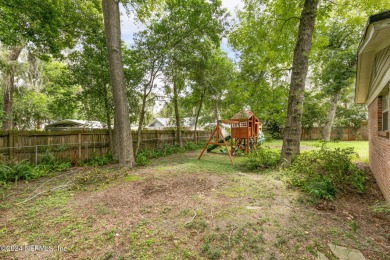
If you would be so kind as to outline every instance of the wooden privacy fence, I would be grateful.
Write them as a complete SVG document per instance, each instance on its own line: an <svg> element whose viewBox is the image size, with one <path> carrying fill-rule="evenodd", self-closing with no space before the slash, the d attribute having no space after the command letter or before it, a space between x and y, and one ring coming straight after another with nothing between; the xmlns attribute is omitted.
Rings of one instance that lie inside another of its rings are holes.
<svg viewBox="0 0 390 260"><path fill-rule="evenodd" d="M33 163L38 164L50 156L54 156L56 159L69 161L73 163L90 159L94 156L101 156L108 153L110 149L108 130L79 130L77 131L14 131L0 132L0 157L1 161L10 160L18 161L27 160ZM142 132L141 141L141 150L146 149L156 149L165 145L172 145L176 144L175 130L146 130ZM209 131L196 131L196 136L194 136L194 131L182 131L182 136L183 142L204 142L209 136ZM137 132L132 131L132 136L134 147L137 141Z"/></svg>
<svg viewBox="0 0 390 260"><path fill-rule="evenodd" d="M331 140L341 140L345 141L360 140L368 140L368 130L367 125L362 125L359 129L348 127L338 127L332 128L331 133ZM323 128L317 127L313 127L315 128L307 129L303 128L302 131L301 139L304 140L316 140L323 139L322 132Z"/></svg>

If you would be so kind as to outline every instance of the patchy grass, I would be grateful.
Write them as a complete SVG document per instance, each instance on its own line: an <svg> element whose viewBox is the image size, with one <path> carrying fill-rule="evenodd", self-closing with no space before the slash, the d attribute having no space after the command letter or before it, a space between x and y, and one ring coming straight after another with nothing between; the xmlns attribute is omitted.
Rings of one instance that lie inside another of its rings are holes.
<svg viewBox="0 0 390 260"><path fill-rule="evenodd" d="M43 259L51 258L102 259L291 259L314 259L319 251L333 259L327 244L331 243L361 250L368 259L385 259L389 257L389 220L385 213L388 209L377 201L383 201L373 181L365 194L352 197L344 197L332 202L333 209L319 210L306 203L305 195L289 188L280 179L281 172L269 170L260 174L243 170L246 157L235 157L233 167L226 155L209 153L197 160L200 151L177 154L153 160L149 166L131 170L116 169L113 165L96 168L78 168L55 179L44 178L28 183L21 183L7 191L1 203L13 206L0 207L0 239L3 245L33 245L50 246L56 249L51 251L17 252L0 251L0 258ZM66 251L57 251L58 245ZM67 189L57 189L62 186Z"/></svg>

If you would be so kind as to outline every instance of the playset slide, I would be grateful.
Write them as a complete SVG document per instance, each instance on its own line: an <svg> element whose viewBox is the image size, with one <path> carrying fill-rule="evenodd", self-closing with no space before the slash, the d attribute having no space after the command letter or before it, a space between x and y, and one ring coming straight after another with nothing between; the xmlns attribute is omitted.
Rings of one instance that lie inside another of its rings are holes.
<svg viewBox="0 0 390 260"><path fill-rule="evenodd" d="M215 144L213 145L207 149L207 152L210 152L216 148L220 146ZM231 136L229 135L225 137L224 140L227 141L231 139ZM222 143L223 143L223 140L221 139L217 142Z"/></svg>

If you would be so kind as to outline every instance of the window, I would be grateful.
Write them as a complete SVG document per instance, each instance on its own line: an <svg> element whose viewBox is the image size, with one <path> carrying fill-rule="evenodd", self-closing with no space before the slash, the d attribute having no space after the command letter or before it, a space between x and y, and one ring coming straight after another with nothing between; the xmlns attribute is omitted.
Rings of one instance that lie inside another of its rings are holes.
<svg viewBox="0 0 390 260"><path fill-rule="evenodd" d="M247 127L247 122L240 122L240 127Z"/></svg>
<svg viewBox="0 0 390 260"><path fill-rule="evenodd" d="M388 98L388 94L387 94L383 96L382 97L382 108L382 131L385 131L389 129L388 126L388 113L389 109Z"/></svg>
<svg viewBox="0 0 390 260"><path fill-rule="evenodd" d="M233 123L232 126L232 128L238 128L239 127L239 123Z"/></svg>

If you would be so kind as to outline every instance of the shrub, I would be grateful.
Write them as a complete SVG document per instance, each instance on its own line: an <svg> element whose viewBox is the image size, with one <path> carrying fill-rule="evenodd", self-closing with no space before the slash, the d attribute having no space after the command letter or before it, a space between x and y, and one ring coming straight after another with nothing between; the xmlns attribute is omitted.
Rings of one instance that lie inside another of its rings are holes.
<svg viewBox="0 0 390 260"><path fill-rule="evenodd" d="M137 165L142 166L143 166L147 165L150 161L147 156L147 155L142 153L138 153L136 157L136 161Z"/></svg>
<svg viewBox="0 0 390 260"><path fill-rule="evenodd" d="M331 200L335 197L336 193L336 189L332 182L329 180L319 177L321 178L313 179L309 180L303 187L303 188L308 194L317 199L322 199Z"/></svg>
<svg viewBox="0 0 390 260"><path fill-rule="evenodd" d="M278 163L280 159L280 154L276 151L272 150L268 147L265 147L261 146L256 150L248 156L247 163L247 167L252 170L260 169L269 168L275 167Z"/></svg>
<svg viewBox="0 0 390 260"><path fill-rule="evenodd" d="M29 163L28 161L24 160L25 161L18 162L14 162L6 163L2 162L0 165L0 181L6 182L10 182L17 181L23 179L27 180L32 179L31 177L33 176L32 172L32 168L33 168Z"/></svg>
<svg viewBox="0 0 390 260"><path fill-rule="evenodd" d="M42 163L36 166L29 163L29 161L25 160L18 162L10 161L12 162L0 162L0 182L8 183L20 180L29 180L36 179L40 177L45 176L51 172L64 171L72 165L68 162L64 162L56 161L50 152L46 152L43 157Z"/></svg>
<svg viewBox="0 0 390 260"><path fill-rule="evenodd" d="M360 192L364 192L366 176L364 171L358 169L356 165L352 163L353 156L357 155L352 148L342 148L330 149L323 145L320 150L317 150L304 153L298 156L286 172L286 180L291 184L300 188L308 193L314 198L330 200L335 197L336 193L340 191Z"/></svg>
<svg viewBox="0 0 390 260"><path fill-rule="evenodd" d="M199 149L204 147L204 144L202 143L196 143L188 142L184 144L184 148L186 151L190 151Z"/></svg>

